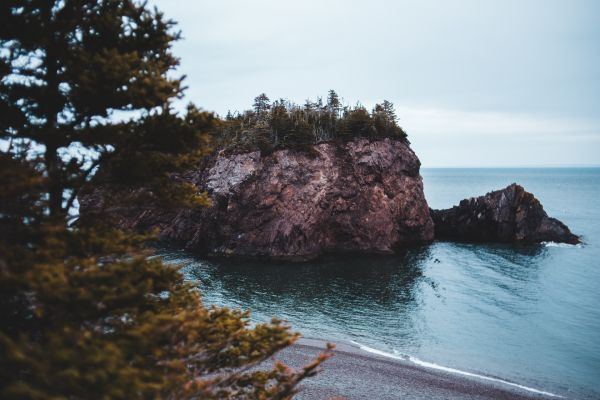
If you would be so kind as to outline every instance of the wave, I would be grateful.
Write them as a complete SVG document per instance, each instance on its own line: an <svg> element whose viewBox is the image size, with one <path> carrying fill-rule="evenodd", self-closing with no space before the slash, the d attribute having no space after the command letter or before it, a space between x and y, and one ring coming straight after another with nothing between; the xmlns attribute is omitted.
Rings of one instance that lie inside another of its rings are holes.
<svg viewBox="0 0 600 400"><path fill-rule="evenodd" d="M582 248L583 246L581 243L577 244L559 243L550 241L548 242L542 242L540 243L546 247L550 247L569 248Z"/></svg>
<svg viewBox="0 0 600 400"><path fill-rule="evenodd" d="M518 388L530 392L550 397L563 398L562 396L549 392L533 388L508 381L497 378L487 376L473 373L424 361L412 356L390 353L367 346L351 340L350 342L358 347L362 350L371 353L390 358L412 362L414 364L426 368L438 370L450 373L493 382Z"/></svg>

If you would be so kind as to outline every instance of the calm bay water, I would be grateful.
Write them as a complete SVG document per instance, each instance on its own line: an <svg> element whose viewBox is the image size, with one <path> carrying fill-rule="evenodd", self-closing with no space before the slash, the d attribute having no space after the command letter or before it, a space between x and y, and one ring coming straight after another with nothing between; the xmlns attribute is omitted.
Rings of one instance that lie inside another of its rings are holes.
<svg viewBox="0 0 600 400"><path fill-rule="evenodd" d="M284 319L305 336L345 342L356 342L387 353L411 356L432 363L496 377L575 398L600 398L600 169L560 169L424 169L422 173L428 202L432 208L447 208L467 197L476 196L517 182L536 195L550 215L564 221L575 233L583 236L584 246L530 246L463 244L439 242L394 256L331 257L299 264L231 260L219 261L203 259L180 251L160 250L166 260L182 264L187 278L199 281L205 303L252 310L252 321L265 321L274 316Z"/></svg>

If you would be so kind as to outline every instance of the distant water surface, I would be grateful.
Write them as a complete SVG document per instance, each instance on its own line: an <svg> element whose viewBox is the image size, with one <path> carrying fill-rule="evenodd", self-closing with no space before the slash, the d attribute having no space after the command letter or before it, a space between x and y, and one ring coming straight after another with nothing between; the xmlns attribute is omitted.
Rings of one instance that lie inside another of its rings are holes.
<svg viewBox="0 0 600 400"><path fill-rule="evenodd" d="M329 257L316 261L297 264L231 260L218 261L199 258L181 251L161 250L160 254L168 261L182 264L187 278L199 281L205 303L253 310L253 321L265 321L274 316L288 320L292 326L306 336L360 344L391 354L411 356L427 362L503 379L575 398L600 398L600 169L426 169L422 171L427 199L431 208L445 208L457 204L459 200L504 187L513 182L521 184L541 201L549 215L560 219L584 239L584 246L557 246L553 244L536 246L482 245L439 242L394 256Z"/></svg>

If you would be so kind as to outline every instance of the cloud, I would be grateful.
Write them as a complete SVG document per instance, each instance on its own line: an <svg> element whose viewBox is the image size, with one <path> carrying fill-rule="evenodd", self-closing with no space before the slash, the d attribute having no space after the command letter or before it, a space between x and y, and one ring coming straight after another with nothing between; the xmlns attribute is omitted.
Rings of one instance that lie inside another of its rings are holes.
<svg viewBox="0 0 600 400"><path fill-rule="evenodd" d="M414 149L420 157L424 167L492 167L579 166L600 165L600 121L547 117L515 113L481 112L397 106L401 126L407 131Z"/></svg>
<svg viewBox="0 0 600 400"><path fill-rule="evenodd" d="M418 108L407 106L396 106L397 112L401 120L401 124L405 129L414 134L425 134L433 136L445 136L449 134L458 134L477 137L494 135L513 136L525 136L538 135L546 139L558 136L569 138L578 137L600 138L600 120L585 120L549 117L516 113L496 112L479 112L430 108Z"/></svg>

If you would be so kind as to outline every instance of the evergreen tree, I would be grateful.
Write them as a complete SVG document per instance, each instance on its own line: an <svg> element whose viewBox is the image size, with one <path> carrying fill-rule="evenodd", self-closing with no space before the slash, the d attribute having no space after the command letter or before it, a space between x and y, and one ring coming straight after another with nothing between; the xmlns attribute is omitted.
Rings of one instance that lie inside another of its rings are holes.
<svg viewBox="0 0 600 400"><path fill-rule="evenodd" d="M272 108L271 113L271 121L272 137L272 141L275 146L279 145L280 139L287 135L292 128L292 123L289 117L287 108L286 108L284 100L280 100L275 102Z"/></svg>
<svg viewBox="0 0 600 400"><path fill-rule="evenodd" d="M169 100L182 95L182 78L170 74L179 62L171 53L171 43L179 38L172 22L143 3L132 0L8 0L0 2L0 138L4 146L0 154L0 343L0 399L10 399L288 398L300 380L314 373L324 356L297 372L280 365L264 370L251 369L297 338L279 320L249 328L247 312L204 307L196 288L185 282L176 267L165 265L158 259L149 259L143 244L153 236L117 230L108 222L106 210L133 201L143 204L159 203L161 207L208 206L209 200L192 185L176 179L179 173L205 156L209 137L221 124L213 115L191 107L181 116L170 111ZM73 223L77 195L83 190L94 191L100 185L113 187L102 208ZM116 111L128 113L135 118L115 123Z"/></svg>
<svg viewBox="0 0 600 400"><path fill-rule="evenodd" d="M332 88L328 93L327 101L327 105L330 111L337 117L339 116L340 106L341 108L341 103L337 94Z"/></svg>
<svg viewBox="0 0 600 400"><path fill-rule="evenodd" d="M349 111L340 122L340 134L346 137L368 137L371 132L371 128L372 124L371 117L368 112L364 107L359 105L354 109Z"/></svg>
<svg viewBox="0 0 600 400"><path fill-rule="evenodd" d="M341 109L341 103L339 97L335 91L332 89L328 91L327 103L328 115L327 122L328 138L332 138L337 136L338 130L338 124L337 122L339 118Z"/></svg>
<svg viewBox="0 0 600 400"><path fill-rule="evenodd" d="M407 140L407 134L403 130L398 124L398 120L393 103L387 100L384 100L381 106L384 113L386 117L386 128L384 134L387 137L398 138L402 140Z"/></svg>
<svg viewBox="0 0 600 400"><path fill-rule="evenodd" d="M384 136L388 132L388 128L390 124L389 118L387 113L386 113L382 104L376 104L371 114L372 118L372 122L374 129L375 134L378 136Z"/></svg>
<svg viewBox="0 0 600 400"><path fill-rule="evenodd" d="M117 144L122 126L110 124L112 114L116 111L135 111L145 113L164 106L168 100L181 94L181 78L170 78L166 74L178 65L178 61L170 52L171 42L179 38L179 33L172 31L173 21L165 20L161 13L127 0L43 1L8 0L0 5L0 38L2 45L1 59L5 70L0 86L1 107L10 116L9 125L2 131L2 138L18 141L29 141L45 148L41 158L49 178L49 211L52 216L66 215L66 197L90 172L83 165L95 166L94 160L82 160L64 155L64 150L77 143L103 154L108 153L107 148Z"/></svg>
<svg viewBox="0 0 600 400"><path fill-rule="evenodd" d="M254 102L254 110L259 117L262 113L267 112L270 108L270 100L265 93L261 93L259 96L255 97Z"/></svg>
<svg viewBox="0 0 600 400"><path fill-rule="evenodd" d="M386 114L388 119L391 123L395 123L397 122L397 118L394 107L393 103L387 100L384 100L382 104L382 108L385 113Z"/></svg>
<svg viewBox="0 0 600 400"><path fill-rule="evenodd" d="M357 137L380 138L388 137L406 142L406 133L398 126L393 104L387 100L375 106L370 114L359 102L353 107L343 107L336 92L330 89L325 105L320 97L316 102L307 99L302 107L282 99L270 105L265 94L256 97L253 111L247 111L242 118L233 120L227 119L217 134L219 145L233 152L240 152L257 150L268 151L279 148L289 148L312 153L312 145L331 140L351 140Z"/></svg>
<svg viewBox="0 0 600 400"><path fill-rule="evenodd" d="M309 124L305 119L299 119L294 122L293 126L286 134L283 139L283 141L286 146L300 150L307 150L312 147L313 139L311 128Z"/></svg>

